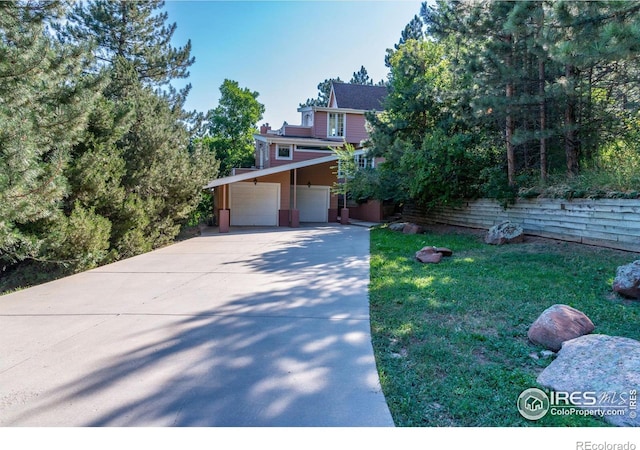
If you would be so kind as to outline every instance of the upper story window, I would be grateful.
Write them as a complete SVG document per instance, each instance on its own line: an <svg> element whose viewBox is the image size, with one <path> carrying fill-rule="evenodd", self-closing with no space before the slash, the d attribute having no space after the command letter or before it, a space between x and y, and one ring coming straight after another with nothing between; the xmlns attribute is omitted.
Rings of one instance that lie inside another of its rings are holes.
<svg viewBox="0 0 640 450"><path fill-rule="evenodd" d="M345 114L341 113L328 113L328 122L327 137L345 137Z"/></svg>
<svg viewBox="0 0 640 450"><path fill-rule="evenodd" d="M290 144L277 144L276 147L276 159L281 160L289 160L293 159L293 146Z"/></svg>

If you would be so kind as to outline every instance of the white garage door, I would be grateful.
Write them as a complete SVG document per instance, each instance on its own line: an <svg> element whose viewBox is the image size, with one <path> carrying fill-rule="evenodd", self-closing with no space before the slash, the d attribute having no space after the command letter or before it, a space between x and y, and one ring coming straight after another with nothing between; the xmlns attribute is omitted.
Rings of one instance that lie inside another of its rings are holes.
<svg viewBox="0 0 640 450"><path fill-rule="evenodd" d="M233 226L278 226L278 212L280 201L280 185L277 183L265 183L242 182L230 184L230 224Z"/></svg>
<svg viewBox="0 0 640 450"><path fill-rule="evenodd" d="M326 186L297 186L297 206L299 213L300 222L328 222L328 215L330 192L330 187Z"/></svg>

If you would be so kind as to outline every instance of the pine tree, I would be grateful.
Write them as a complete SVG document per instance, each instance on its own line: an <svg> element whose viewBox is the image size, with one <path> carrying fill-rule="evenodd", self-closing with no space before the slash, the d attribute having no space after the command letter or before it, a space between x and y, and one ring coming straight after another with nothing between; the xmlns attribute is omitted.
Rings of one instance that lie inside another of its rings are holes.
<svg viewBox="0 0 640 450"><path fill-rule="evenodd" d="M188 67L195 61L190 55L190 43L181 48L172 48L171 39L177 24L166 25L167 13L155 13L164 5L161 1L119 2L97 0L76 6L60 32L63 39L76 44L88 39L93 45L97 63L93 67L94 72L104 74L108 80L101 101L97 103L81 142L74 147L74 160L69 170L72 190L66 205L67 214L71 214L76 206L95 213L110 222L109 259L131 256L170 242L199 202L202 185L216 176L217 168L213 155L192 144L194 129L198 126L197 117L184 111L184 104L190 85L178 92L169 85L173 79L188 77Z"/></svg>
<svg viewBox="0 0 640 450"><path fill-rule="evenodd" d="M365 67L362 65L358 72L354 72L351 79L349 83L353 84L368 85L373 85L373 80L369 76L367 71Z"/></svg>
<svg viewBox="0 0 640 450"><path fill-rule="evenodd" d="M168 16L166 12L156 12L164 6L164 1L157 0L133 1L94 0L86 4L79 3L70 15L65 30L66 37L75 42L96 42L95 54L99 67L114 67L118 58L128 61L141 83L153 85L165 85L174 79L187 78L189 74L188 69L196 60L190 56L191 48L190 40L183 48L174 48L170 42L177 26L175 23L167 24Z"/></svg>
<svg viewBox="0 0 640 450"><path fill-rule="evenodd" d="M84 46L73 47L57 43L48 31L48 24L63 17L64 6L56 2L0 2L0 224L0 259L3 264L13 264L24 259L45 257L47 243L55 245L50 233L61 216L61 201L67 192L67 183L63 174L69 159L70 148L77 141L93 99L93 79L82 74L90 59Z"/></svg>

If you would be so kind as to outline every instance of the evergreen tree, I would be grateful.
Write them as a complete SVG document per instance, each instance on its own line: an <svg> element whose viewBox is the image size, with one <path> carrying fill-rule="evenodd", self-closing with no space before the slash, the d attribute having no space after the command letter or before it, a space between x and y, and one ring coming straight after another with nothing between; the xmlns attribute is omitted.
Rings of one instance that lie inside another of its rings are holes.
<svg viewBox="0 0 640 450"><path fill-rule="evenodd" d="M68 163L70 148L77 140L86 120L87 112L93 99L93 80L83 74L90 55L84 46L72 47L55 42L48 30L48 24L63 17L64 6L57 2L0 2L0 117L0 219L0 263L10 265L28 258L46 258L47 247L57 246L56 239L65 239L59 233L50 233L61 216L61 202L68 189L63 173Z"/></svg>
<svg viewBox="0 0 640 450"><path fill-rule="evenodd" d="M176 23L167 24L168 16L167 12L156 12L164 6L164 1L156 0L133 1L94 0L86 4L80 3L76 5L69 17L64 30L66 37L74 42L96 42L95 55L99 67L115 67L118 58L128 61L140 82L151 85L165 85L174 79L189 77L188 69L196 60L190 56L191 48L190 40L183 48L174 48L170 42L176 29Z"/></svg>
<svg viewBox="0 0 640 450"><path fill-rule="evenodd" d="M353 84L368 85L374 85L373 80L369 76L367 71L365 67L362 65L358 72L354 72L352 77L349 83Z"/></svg>
<svg viewBox="0 0 640 450"><path fill-rule="evenodd" d="M66 211L70 218L75 207L91 212L108 221L110 227L108 259L131 256L170 242L198 204L202 186L217 175L217 166L211 153L191 144L197 118L182 109L190 86L179 92L170 86L171 80L188 76L188 67L195 61L190 55L190 44L176 49L169 43L177 25L166 25L167 13L155 13L164 3L157 1L133 2L116 2L96 0L85 4L78 4L60 32L65 41L78 44L87 38L91 40L98 63L93 66L93 72L104 74L108 80L101 101L97 103L80 143L74 147L74 158L68 173L72 189L66 203Z"/></svg>
<svg viewBox="0 0 640 450"><path fill-rule="evenodd" d="M394 45L394 50L388 49L385 58L385 64L387 67L391 67L390 58L392 53L398 50L400 46L409 40L414 40L421 41L424 37L424 33L423 28L424 24L422 20L418 15L414 15L411 21L406 25L404 29L401 33L400 39L398 43ZM425 2L422 6L422 8L427 8L427 4Z"/></svg>
<svg viewBox="0 0 640 450"><path fill-rule="evenodd" d="M317 85L318 92L318 96L314 99L309 98L305 102L300 104L299 107L316 106L327 106L331 90L332 83L343 83L339 76L335 78L326 79Z"/></svg>

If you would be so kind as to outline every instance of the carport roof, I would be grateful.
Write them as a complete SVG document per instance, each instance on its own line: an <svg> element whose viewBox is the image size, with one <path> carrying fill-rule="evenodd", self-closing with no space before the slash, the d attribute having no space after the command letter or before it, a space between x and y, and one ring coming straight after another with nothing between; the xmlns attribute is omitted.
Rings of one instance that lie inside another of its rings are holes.
<svg viewBox="0 0 640 450"><path fill-rule="evenodd" d="M334 154L328 156L302 161L264 169L253 170L248 172L236 175L215 179L208 183L203 189L210 189L217 187L251 179L259 177L292 170L305 167L308 167L338 160L338 156Z"/></svg>

